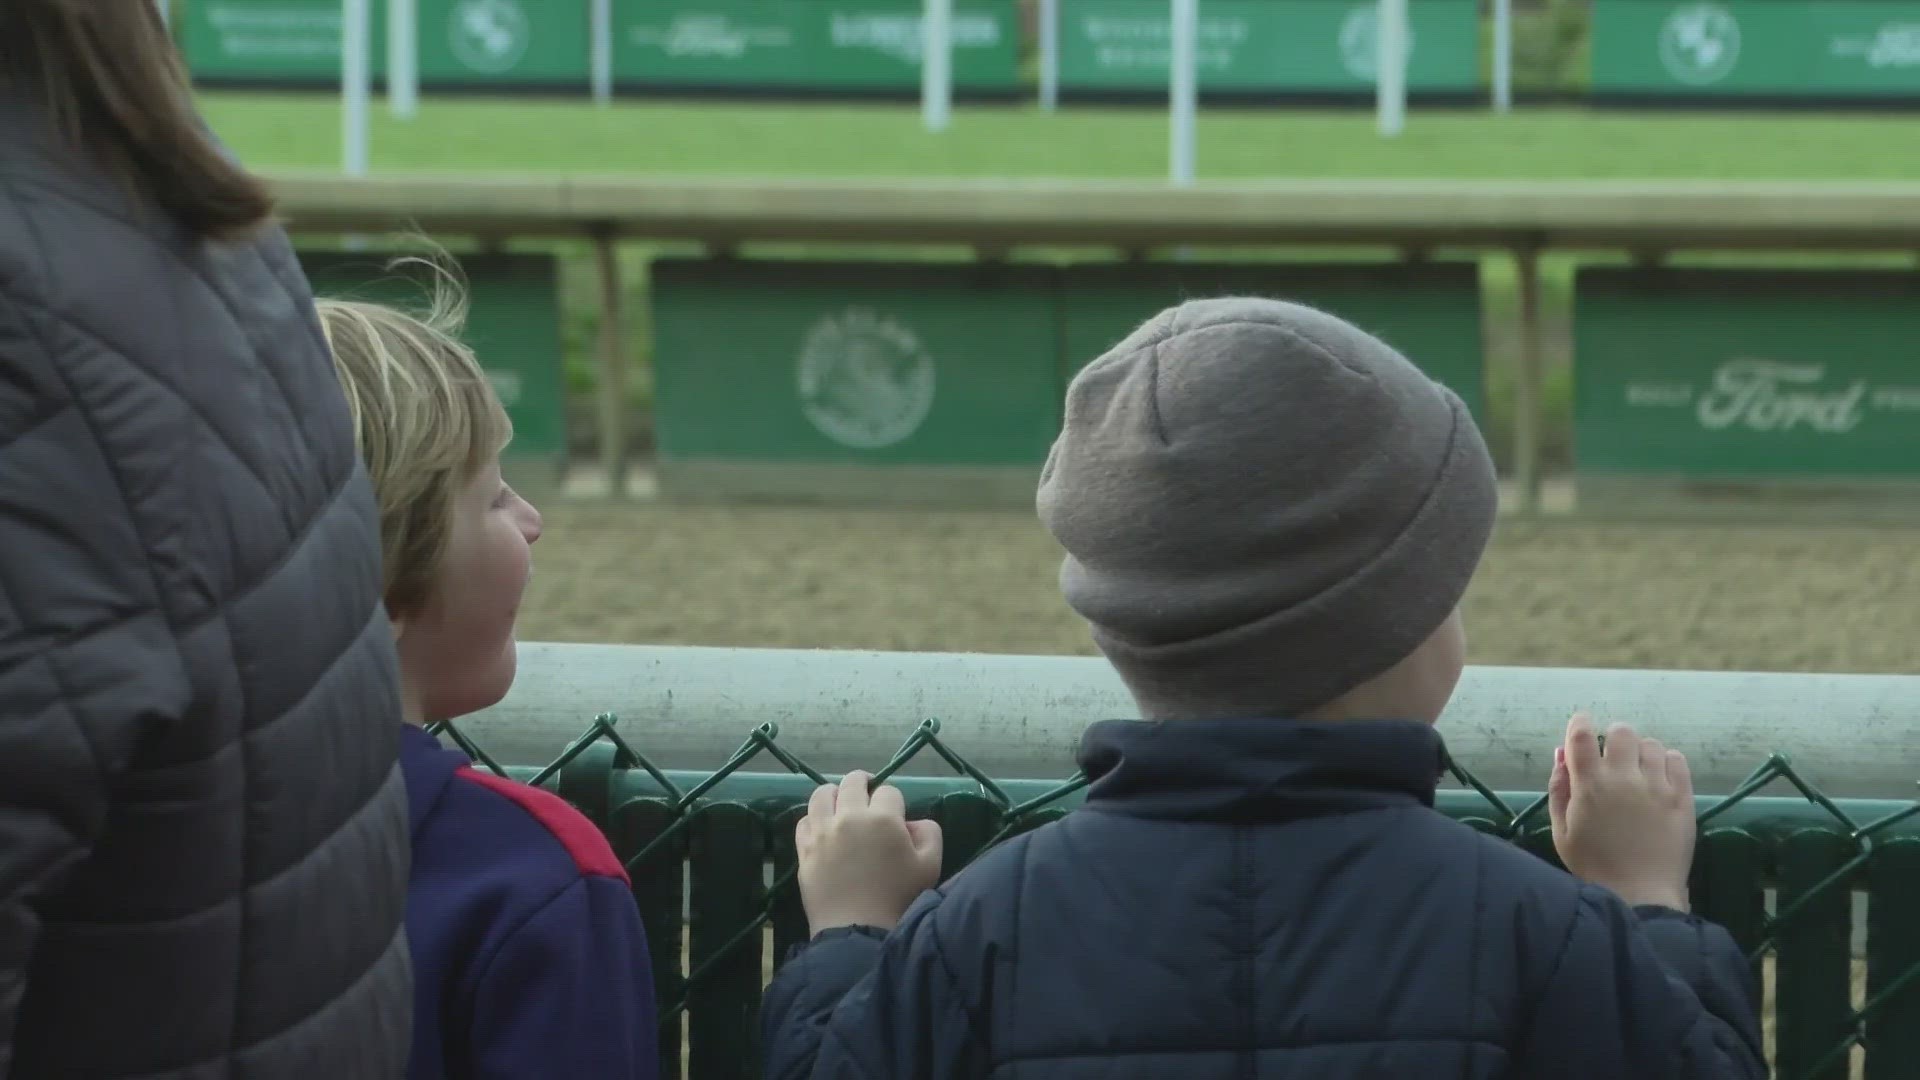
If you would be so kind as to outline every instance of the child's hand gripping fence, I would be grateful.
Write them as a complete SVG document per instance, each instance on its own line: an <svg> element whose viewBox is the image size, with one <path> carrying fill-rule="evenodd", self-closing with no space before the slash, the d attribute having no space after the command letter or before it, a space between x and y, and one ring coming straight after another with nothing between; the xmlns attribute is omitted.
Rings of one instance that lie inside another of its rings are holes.
<svg viewBox="0 0 1920 1080"><path fill-rule="evenodd" d="M1818 791L1776 753L1730 794L1697 798L1702 831L1691 878L1694 910L1726 927L1753 958L1756 981L1773 968L1771 1043L1775 1074L1786 1080L1920 1080L1920 803L1831 799ZM435 729L493 772L554 789L594 820L626 863L646 926L662 1015L662 1075L703 1080L759 1076L758 1005L771 966L808 933L795 880L793 830L813 787L832 779L780 747L774 723L755 728L729 760L709 775L662 770L623 739L612 715L602 715L544 768L504 768L449 724ZM875 773L903 789L912 815L939 819L945 838L945 877L1002 840L1060 817L1080 801L1086 781L994 781L941 739L939 722L927 719ZM1465 790L1444 790L1437 799L1441 811L1554 862L1544 794L1493 792L1456 761L1449 768ZM1857 1000L1853 933L1854 895L1867 898L1864 992ZM930 752L952 776L907 775L904 770ZM747 771L763 759L777 764L781 772ZM1791 795L1759 795L1769 785L1785 786Z"/></svg>

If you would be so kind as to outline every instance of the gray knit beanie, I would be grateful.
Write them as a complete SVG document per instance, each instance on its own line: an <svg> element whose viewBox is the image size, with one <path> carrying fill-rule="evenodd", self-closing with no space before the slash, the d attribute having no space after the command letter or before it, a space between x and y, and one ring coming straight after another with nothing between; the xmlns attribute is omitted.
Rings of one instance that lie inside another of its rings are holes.
<svg viewBox="0 0 1920 1080"><path fill-rule="evenodd" d="M1462 597L1492 532L1498 501L1493 467L1481 435L1460 399L1381 341L1329 314L1291 303L1250 297L1192 301L1159 314L1081 372L1068 390L1064 425L1044 468L1037 498L1039 516L1067 553L1060 580L1067 602L1091 624L1094 640L1118 670L1147 719L1293 718L1330 702L1404 660L1441 625Z"/></svg>

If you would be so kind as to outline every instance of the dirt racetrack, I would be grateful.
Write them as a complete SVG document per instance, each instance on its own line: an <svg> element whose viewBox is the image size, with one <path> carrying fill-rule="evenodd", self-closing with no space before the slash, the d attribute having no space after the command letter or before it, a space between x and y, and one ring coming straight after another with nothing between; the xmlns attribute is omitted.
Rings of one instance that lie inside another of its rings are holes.
<svg viewBox="0 0 1920 1080"><path fill-rule="evenodd" d="M1090 653L1085 631L1056 593L1058 552L1030 514L666 507L550 502L520 629L525 640L1038 653ZM1466 603L1473 662L1493 664L1920 673L1920 531L1887 527L1594 525L1548 522L1504 525Z"/></svg>

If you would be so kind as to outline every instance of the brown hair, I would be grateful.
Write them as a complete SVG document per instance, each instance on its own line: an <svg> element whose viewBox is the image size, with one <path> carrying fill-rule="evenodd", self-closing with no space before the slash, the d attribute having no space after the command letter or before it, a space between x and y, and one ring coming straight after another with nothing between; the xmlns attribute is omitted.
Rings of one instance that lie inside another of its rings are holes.
<svg viewBox="0 0 1920 1080"><path fill-rule="evenodd" d="M512 425L482 366L461 339L466 309L464 283L451 259L403 258L391 264L423 266L434 274L431 306L419 313L362 301L319 297L317 307L351 411L357 444L374 487L381 517L385 599L393 616L418 612L433 597L450 531L455 497L512 438Z"/></svg>
<svg viewBox="0 0 1920 1080"><path fill-rule="evenodd" d="M263 183L232 160L204 127L192 103L187 75L153 0L0 0L0 76L18 80L20 89L39 98L60 134L122 181L202 237L224 239L246 236L269 219L274 204Z"/></svg>

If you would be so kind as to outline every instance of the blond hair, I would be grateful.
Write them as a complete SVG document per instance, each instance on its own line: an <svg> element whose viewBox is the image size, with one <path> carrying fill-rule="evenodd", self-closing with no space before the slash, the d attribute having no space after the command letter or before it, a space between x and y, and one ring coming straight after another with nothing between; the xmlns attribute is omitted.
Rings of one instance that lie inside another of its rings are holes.
<svg viewBox="0 0 1920 1080"><path fill-rule="evenodd" d="M417 314L374 303L328 298L316 300L320 319L352 412L356 442L375 489L381 517L385 599L395 617L417 612L430 598L450 534L455 496L511 439L511 422L472 350L461 341L468 301L453 268L436 260L409 258L391 264L419 263L436 272L431 307Z"/></svg>

